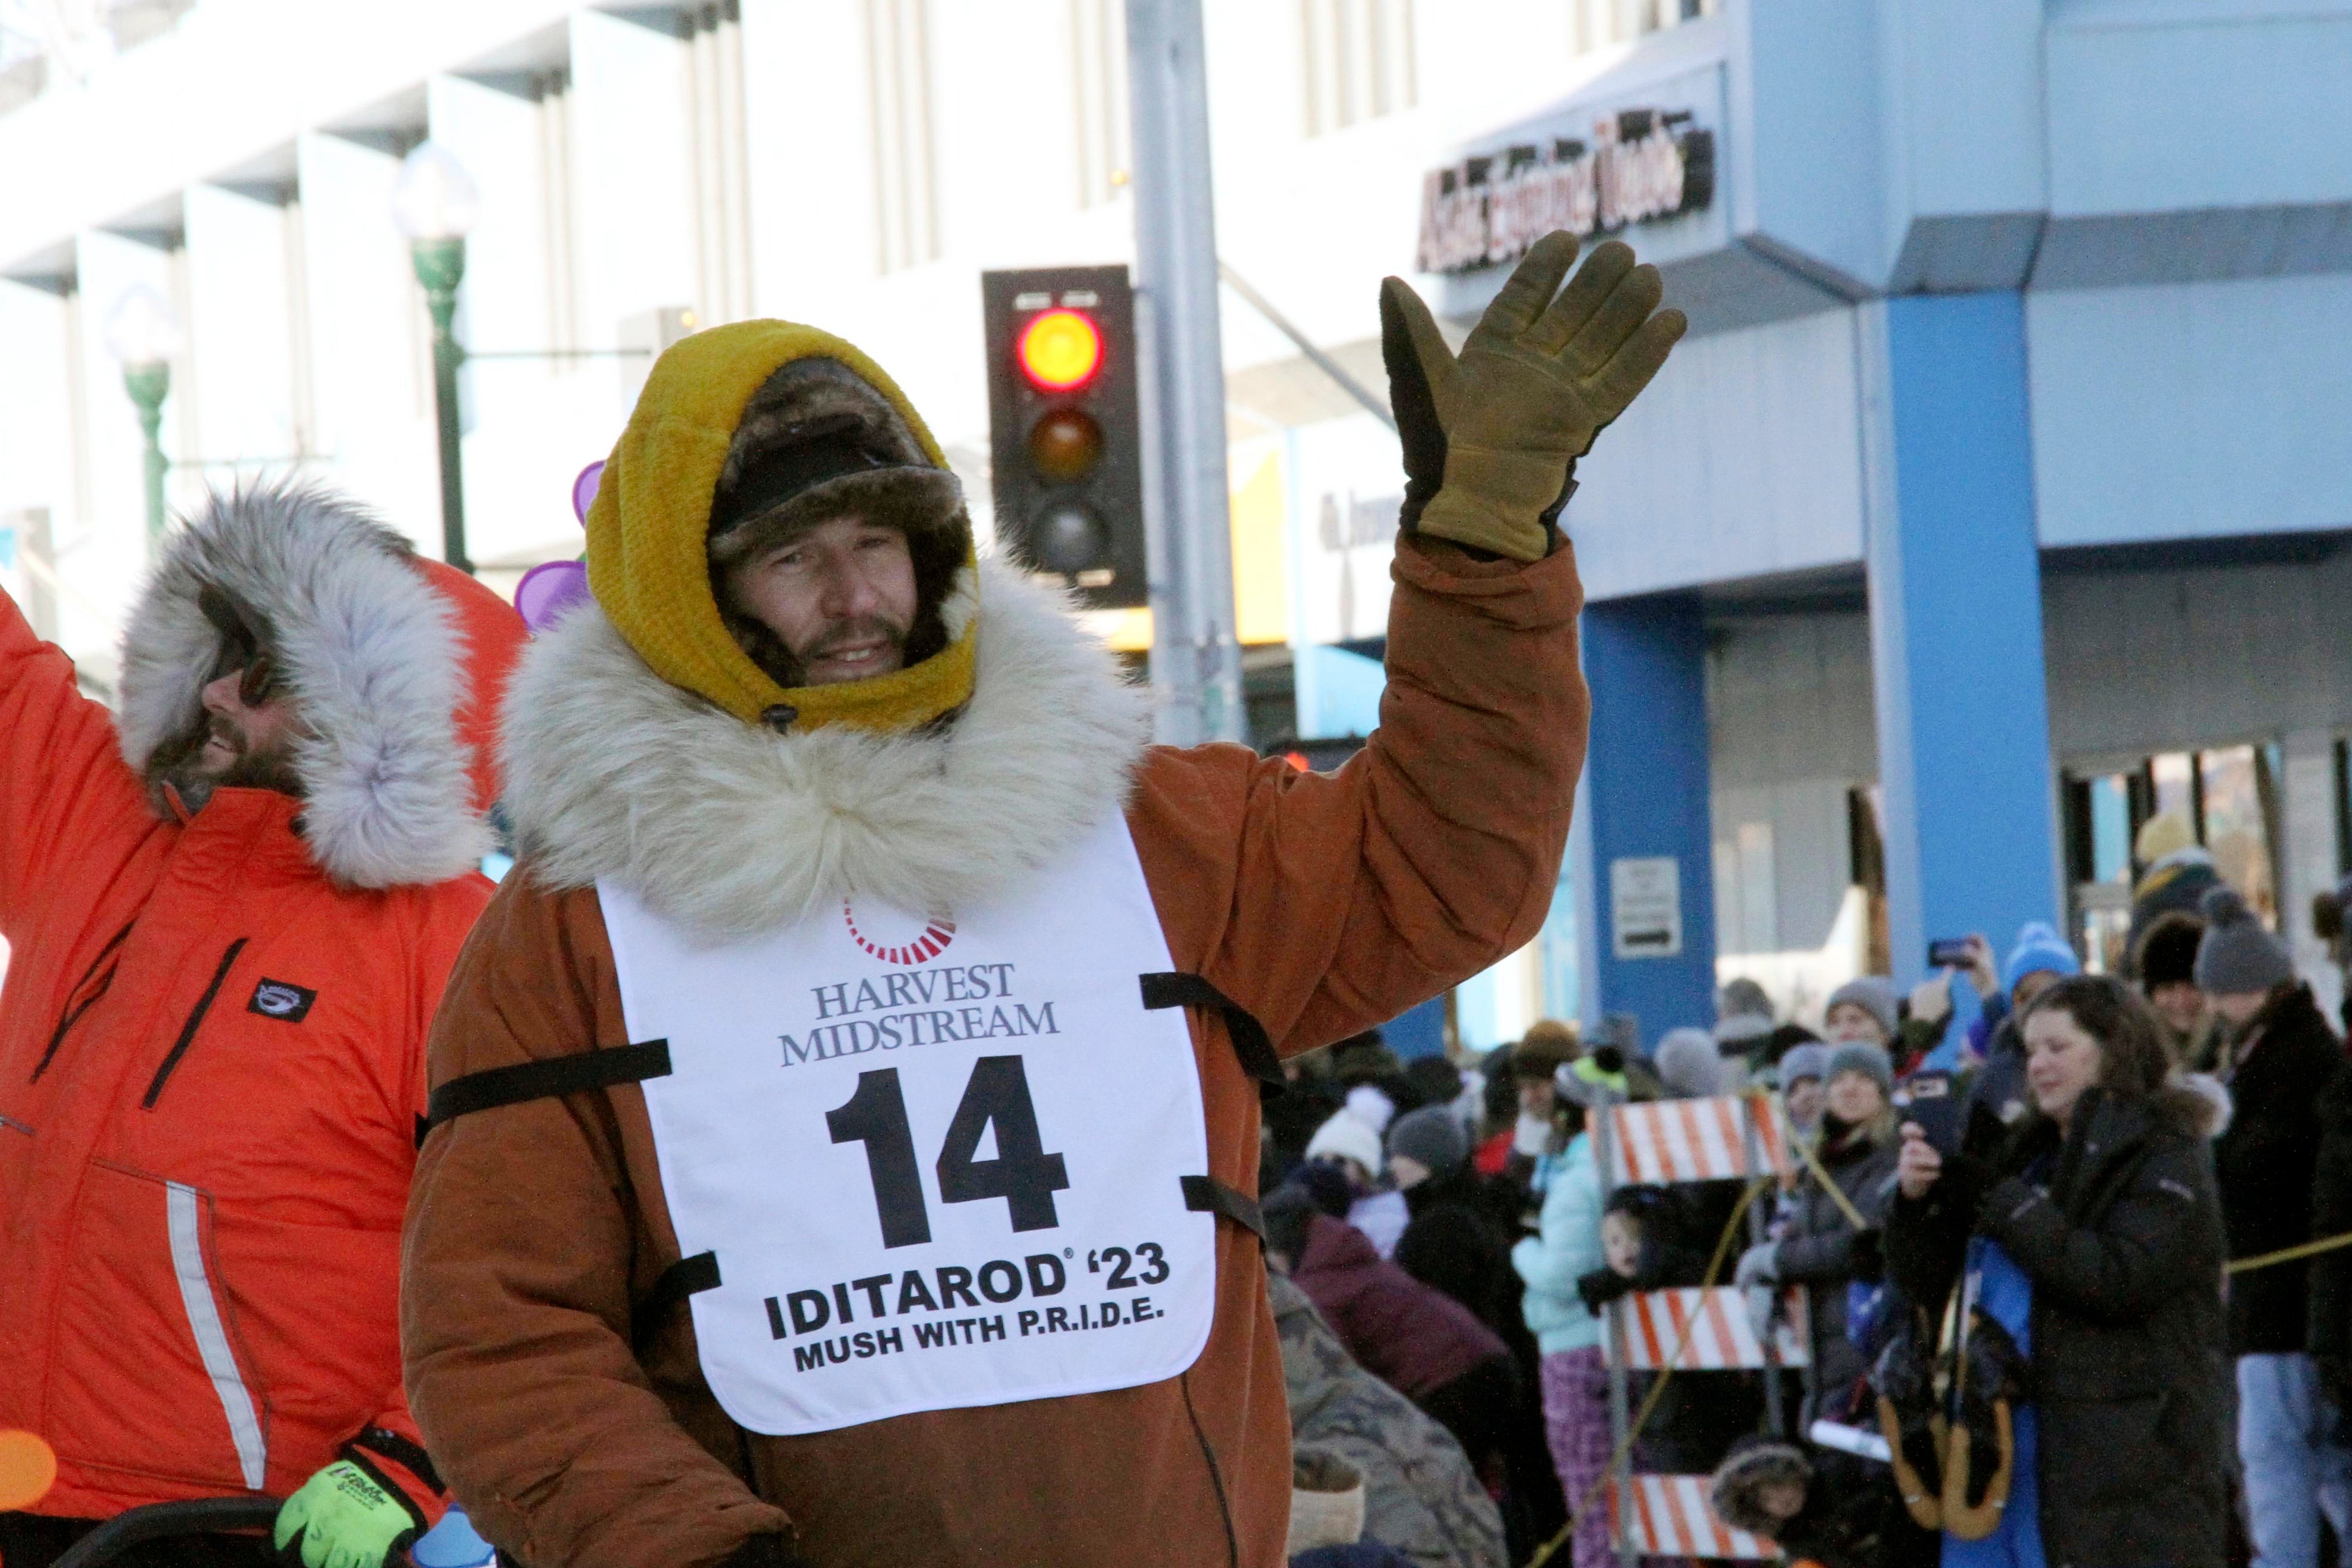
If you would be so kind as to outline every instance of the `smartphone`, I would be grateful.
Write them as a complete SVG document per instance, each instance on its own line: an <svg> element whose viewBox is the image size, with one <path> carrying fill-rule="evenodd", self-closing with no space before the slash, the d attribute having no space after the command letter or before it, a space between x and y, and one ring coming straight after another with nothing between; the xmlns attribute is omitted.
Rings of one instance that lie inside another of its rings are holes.
<svg viewBox="0 0 2352 1568"><path fill-rule="evenodd" d="M1927 948L1927 967L1931 969L1953 968L1965 969L1970 966L1974 954L1974 945L1969 937L1931 939Z"/></svg>
<svg viewBox="0 0 2352 1568"><path fill-rule="evenodd" d="M1897 1121L1919 1124L1931 1145L1943 1155L1958 1155L1961 1142L1963 1102L1950 1075L1937 1071L1914 1073L1904 1084L1902 1100L1897 1106Z"/></svg>

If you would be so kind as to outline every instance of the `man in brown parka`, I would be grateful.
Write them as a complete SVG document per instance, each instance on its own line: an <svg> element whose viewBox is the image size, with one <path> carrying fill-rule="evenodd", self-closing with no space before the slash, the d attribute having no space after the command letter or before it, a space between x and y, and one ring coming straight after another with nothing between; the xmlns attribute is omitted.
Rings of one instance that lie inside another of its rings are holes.
<svg viewBox="0 0 2352 1568"><path fill-rule="evenodd" d="M1257 1091L1251 1073L1401 1013L1529 940L1551 901L1586 735L1574 555L1555 527L1575 458L1654 375L1684 327L1623 245L1602 245L1562 290L1576 244L1558 234L1534 247L1456 358L1402 282L1383 286L1384 340L1407 470L1380 732L1336 775L1305 775L1234 746L1150 747L1145 702L1049 594L999 560L976 561L956 482L901 392L851 346L805 327L749 322L689 337L657 361L588 518L592 595L528 651L509 699L507 802L521 852L453 975L432 1039L433 1101L404 1240L404 1333L409 1398L441 1470L483 1534L530 1568L739 1565L1271 1565L1281 1560L1291 1482L1282 1367L1256 1236Z"/></svg>

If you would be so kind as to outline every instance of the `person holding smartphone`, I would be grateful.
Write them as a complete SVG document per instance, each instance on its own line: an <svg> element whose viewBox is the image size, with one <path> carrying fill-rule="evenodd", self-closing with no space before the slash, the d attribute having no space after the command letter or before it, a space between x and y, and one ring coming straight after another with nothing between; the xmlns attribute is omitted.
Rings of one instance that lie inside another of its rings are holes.
<svg viewBox="0 0 2352 1568"><path fill-rule="evenodd" d="M2033 1404L2014 1413L2017 1477L1999 1533L2034 1531L2045 1560L2084 1566L2165 1563L2176 1568L2219 1568L2224 1558L2230 1394L2221 1287L2224 1244L2220 1198L2205 1145L2213 1103L2171 1082L2157 1020L2127 986L2108 977L2074 976L2055 980L2027 1003L2021 1019L2030 1106L2012 1127L1976 1115L1958 1154L1941 1154L1916 1123L1905 1124L1885 1243L1887 1270L1907 1300L1937 1320L1964 1270L2031 1364Z"/></svg>

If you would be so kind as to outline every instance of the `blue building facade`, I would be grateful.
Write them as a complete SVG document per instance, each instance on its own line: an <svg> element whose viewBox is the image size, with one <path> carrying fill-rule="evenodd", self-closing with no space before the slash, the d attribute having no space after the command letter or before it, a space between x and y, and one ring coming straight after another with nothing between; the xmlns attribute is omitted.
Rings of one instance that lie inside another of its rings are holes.
<svg viewBox="0 0 2352 1568"><path fill-rule="evenodd" d="M1490 298L1526 237L1566 214L1622 233L1662 269L1694 329L1648 395L1599 442L1568 516L1591 597L1583 632L1596 716L1571 872L1577 1011L1631 1018L1641 1038L1711 1019L1718 980L1750 972L1801 1015L1844 966L1921 978L1930 939L1980 931L2004 947L2026 920L2058 923L2097 967L2118 963L2135 828L2176 810L2277 924L2324 992L2336 978L2307 924L2308 897L2350 866L2343 737L2352 730L2352 658L2336 627L2352 570L2352 5L2263 0L1983 0L1964 7L1879 0L1748 0L1643 41L1553 109L1472 140L1428 184L1422 244L1449 314L1466 320Z"/></svg>

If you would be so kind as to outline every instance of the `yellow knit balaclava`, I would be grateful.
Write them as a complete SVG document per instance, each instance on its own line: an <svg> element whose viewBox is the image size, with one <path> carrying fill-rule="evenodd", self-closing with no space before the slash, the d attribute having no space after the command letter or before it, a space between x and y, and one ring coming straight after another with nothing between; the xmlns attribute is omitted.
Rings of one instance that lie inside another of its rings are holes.
<svg viewBox="0 0 2352 1568"><path fill-rule="evenodd" d="M836 360L879 392L905 422L933 465L947 467L937 443L898 386L858 349L818 329L778 320L753 320L710 329L683 340L659 356L605 469L586 520L588 579L593 598L629 643L656 674L751 724L780 705L796 710L793 730L838 724L877 731L912 729L960 706L971 694L979 615L969 615L941 652L898 672L860 681L786 689L763 671L730 635L713 591L706 548L713 499L736 428L753 395L782 366L811 357ZM964 580L974 580L968 543Z"/></svg>

